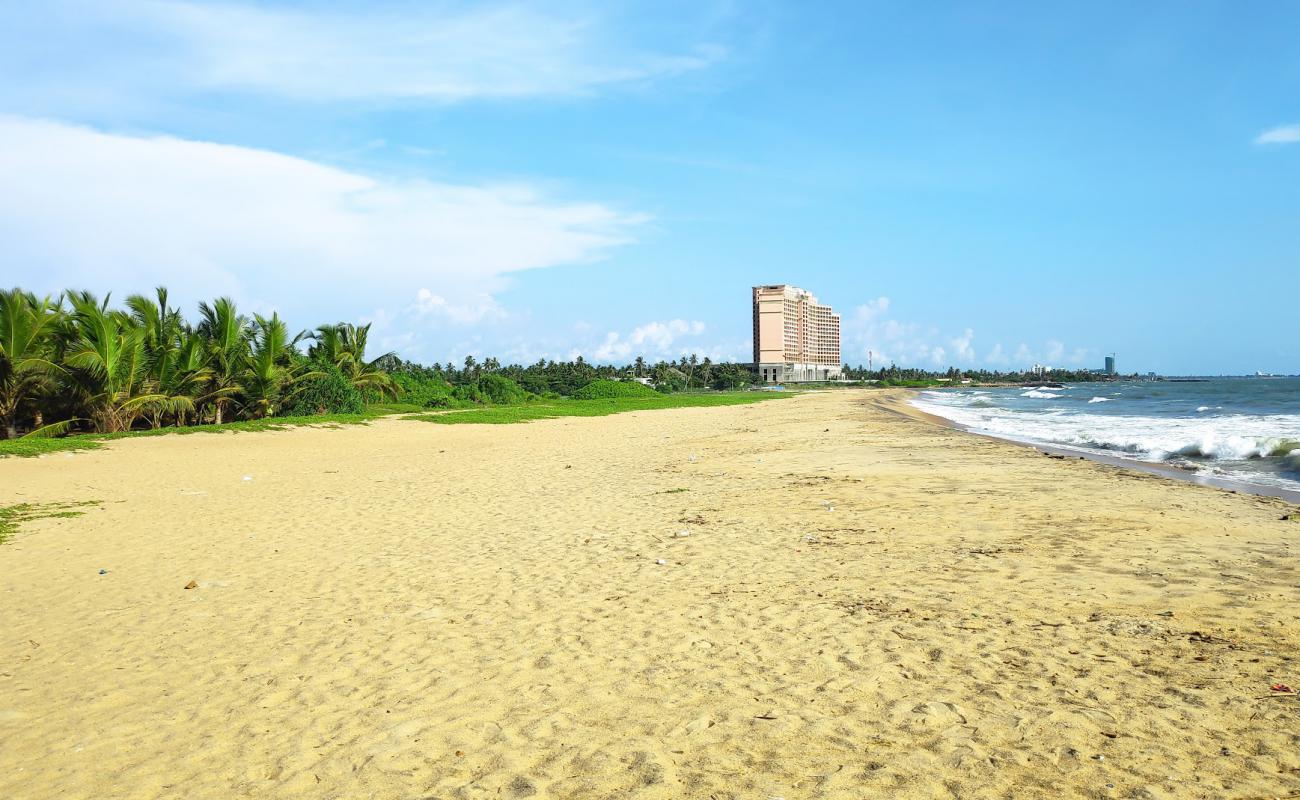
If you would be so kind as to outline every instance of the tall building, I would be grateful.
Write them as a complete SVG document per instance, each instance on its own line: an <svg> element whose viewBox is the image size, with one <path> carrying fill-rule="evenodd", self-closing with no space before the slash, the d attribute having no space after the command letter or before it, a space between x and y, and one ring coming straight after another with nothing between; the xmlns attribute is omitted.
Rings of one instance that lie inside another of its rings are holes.
<svg viewBox="0 0 1300 800"><path fill-rule="evenodd" d="M841 374L840 347L840 317L828 306L820 305L812 294L803 289L786 285L753 286L753 339L754 363L760 379L765 383L839 380Z"/></svg>
<svg viewBox="0 0 1300 800"><path fill-rule="evenodd" d="M1104 371L1106 375L1116 375L1116 363L1115 354L1105 356L1105 364Z"/></svg>

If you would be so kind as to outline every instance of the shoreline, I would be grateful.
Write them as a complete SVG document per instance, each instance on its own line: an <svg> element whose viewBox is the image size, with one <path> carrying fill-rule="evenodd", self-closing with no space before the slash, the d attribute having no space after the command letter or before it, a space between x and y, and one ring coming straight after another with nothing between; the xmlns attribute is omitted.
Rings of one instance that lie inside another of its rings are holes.
<svg viewBox="0 0 1300 800"><path fill-rule="evenodd" d="M923 410L913 405L909 399L919 394L919 390L902 389L907 394L881 398L875 406L885 411L934 424L983 438L1029 448L1054 456L1087 460L1228 492L1280 499L1300 506L1300 491L1203 475L1156 462L1122 458L1101 453L997 435L969 427L950 419Z"/></svg>

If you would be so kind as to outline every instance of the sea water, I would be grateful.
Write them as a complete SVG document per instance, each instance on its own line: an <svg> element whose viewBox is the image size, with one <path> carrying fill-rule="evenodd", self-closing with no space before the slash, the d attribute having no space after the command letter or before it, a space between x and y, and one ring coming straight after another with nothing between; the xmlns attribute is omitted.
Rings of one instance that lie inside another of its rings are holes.
<svg viewBox="0 0 1300 800"><path fill-rule="evenodd" d="M1044 444L1075 451L1170 465L1210 478L1300 492L1300 378L1234 378L1197 381L1163 381L1076 383L1063 386L1039 385L1005 388L960 388L924 391L912 401L916 407L982 433L1025 442Z"/></svg>

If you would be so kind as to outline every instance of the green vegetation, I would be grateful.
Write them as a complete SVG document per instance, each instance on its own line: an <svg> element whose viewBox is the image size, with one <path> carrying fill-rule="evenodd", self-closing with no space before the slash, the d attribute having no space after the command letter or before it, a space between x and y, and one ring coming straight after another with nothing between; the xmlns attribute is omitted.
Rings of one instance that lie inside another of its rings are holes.
<svg viewBox="0 0 1300 800"><path fill-rule="evenodd" d="M41 504L21 504L0 508L0 543L4 542L14 534L22 523L43 518L67 518L81 516L84 512L82 508L101 505L101 501L84 501L80 502L60 502Z"/></svg>
<svg viewBox="0 0 1300 800"><path fill-rule="evenodd" d="M405 418L445 424L507 424L562 417L592 417L634 411L692 407L709 407L745 404L784 397L791 394L737 392L733 393L682 394L672 395L654 393L650 396L605 398L588 400L576 399L559 399L506 406L489 407L464 411L451 411L438 414L414 416Z"/></svg>
<svg viewBox="0 0 1300 800"><path fill-rule="evenodd" d="M363 413L363 395L373 400L396 399L400 390L389 374L364 357L369 326L334 323L290 338L286 324L277 315L244 317L227 297L199 305L199 322L193 326L170 304L167 291L159 287L154 296L132 295L119 309L85 291L70 291L56 299L41 298L17 288L0 292L0 436L11 442L24 430L43 438L78 432L104 434L209 424L323 413ZM305 354L296 348L303 339L312 342ZM27 449L48 449L54 445L40 444Z"/></svg>
<svg viewBox="0 0 1300 800"><path fill-rule="evenodd" d="M617 381L605 379L599 379L591 382L579 389L572 395L574 399L586 400L631 397L654 397L660 394L650 387L634 381Z"/></svg>
<svg viewBox="0 0 1300 800"><path fill-rule="evenodd" d="M361 391L345 376L340 368L332 364L326 364L311 375L301 380L298 389L287 402L283 410L285 414L295 416L331 414L362 414L365 406Z"/></svg>
<svg viewBox="0 0 1300 800"><path fill-rule="evenodd" d="M522 403L529 399L529 394L510 378L494 373L485 373L455 387L453 397L463 405L512 405Z"/></svg>
<svg viewBox="0 0 1300 800"><path fill-rule="evenodd" d="M172 434L180 434L271 431L286 430L292 427L308 425L335 427L342 425L365 424L374 419L394 413L405 413L412 409L393 410L383 406L370 406L361 414L328 414L267 418L231 422L218 425L213 424L113 432L100 434L82 434L59 437L25 437L9 440L0 440L0 456L34 457L56 452L97 449L104 441Z"/></svg>

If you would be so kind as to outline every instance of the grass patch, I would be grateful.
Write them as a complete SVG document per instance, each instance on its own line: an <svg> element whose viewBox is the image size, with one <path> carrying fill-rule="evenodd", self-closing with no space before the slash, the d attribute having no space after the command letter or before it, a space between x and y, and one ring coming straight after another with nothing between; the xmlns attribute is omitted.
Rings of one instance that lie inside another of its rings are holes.
<svg viewBox="0 0 1300 800"><path fill-rule="evenodd" d="M20 504L12 506L0 507L0 543L4 542L14 534L22 523L43 518L68 518L80 516L85 513L82 509L89 506L100 506L102 501L91 501L35 504Z"/></svg>
<svg viewBox="0 0 1300 800"><path fill-rule="evenodd" d="M100 447L101 443L85 436L70 436L57 438L41 438L0 440L0 457L10 456L19 457L36 457L53 452L94 449Z"/></svg>
<svg viewBox="0 0 1300 800"><path fill-rule="evenodd" d="M102 442L117 439L180 434L270 431L285 430L297 426L312 425L336 428L344 425L365 424L371 420L394 414L428 410L418 407L408 408L403 404L370 405L362 414L329 414L276 417L253 420L244 420L214 425L210 424L179 427L168 427L101 434L76 434L60 437L0 440L0 456L35 457L56 452L94 449L102 446Z"/></svg>
<svg viewBox="0 0 1300 800"><path fill-rule="evenodd" d="M679 394L638 397L621 397L580 400L551 400L529 403L423 415L407 418L443 424L509 424L562 417L593 417L635 411L693 407L707 407L741 405L775 399L791 395L783 393L726 392L722 393Z"/></svg>
<svg viewBox="0 0 1300 800"><path fill-rule="evenodd" d="M413 403L391 402L371 404L366 407L366 416L381 416L410 413L420 413L427 412L429 408L425 406Z"/></svg>

